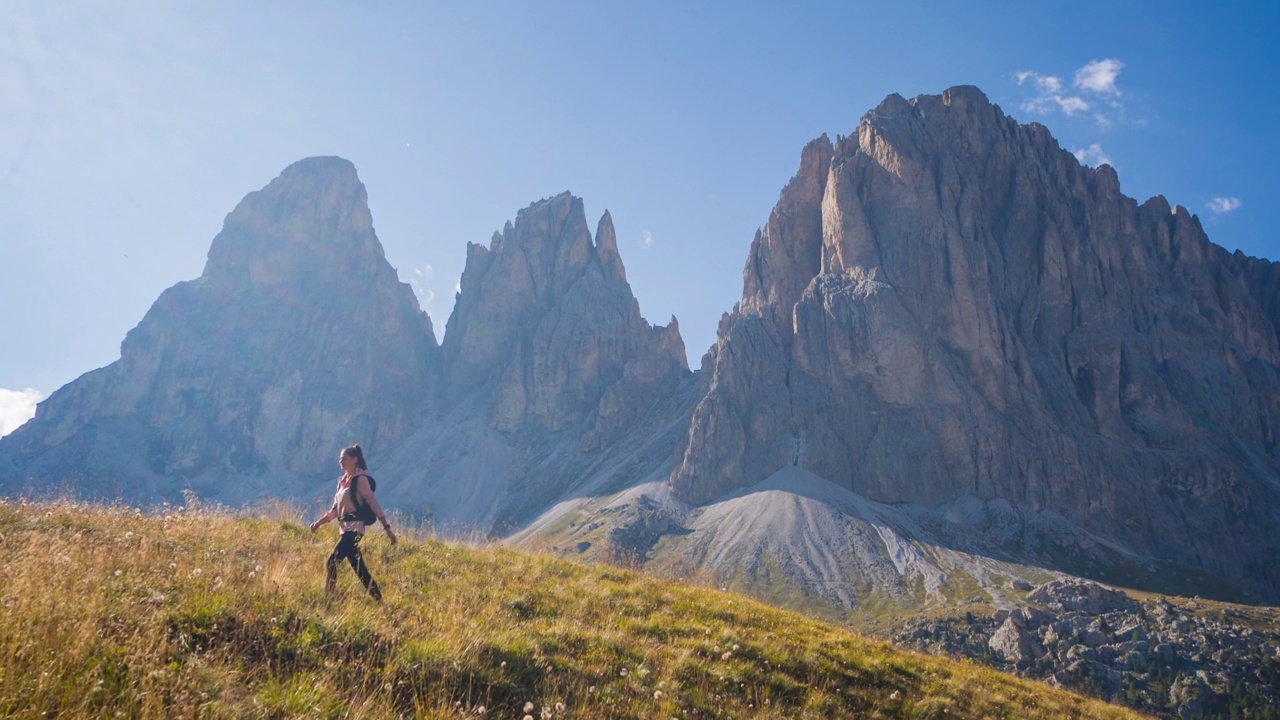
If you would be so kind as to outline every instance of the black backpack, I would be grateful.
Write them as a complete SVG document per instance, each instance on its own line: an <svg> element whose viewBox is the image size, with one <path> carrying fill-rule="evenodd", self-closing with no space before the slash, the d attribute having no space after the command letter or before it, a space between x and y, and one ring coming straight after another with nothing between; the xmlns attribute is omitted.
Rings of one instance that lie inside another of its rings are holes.
<svg viewBox="0 0 1280 720"><path fill-rule="evenodd" d="M343 519L359 521L367 525L373 525L377 519L371 505L366 502L355 492L359 475L353 480L351 488L352 493L351 498L355 508L354 512L345 514ZM367 478L371 492L376 492L376 480L366 473L361 473Z"/></svg>

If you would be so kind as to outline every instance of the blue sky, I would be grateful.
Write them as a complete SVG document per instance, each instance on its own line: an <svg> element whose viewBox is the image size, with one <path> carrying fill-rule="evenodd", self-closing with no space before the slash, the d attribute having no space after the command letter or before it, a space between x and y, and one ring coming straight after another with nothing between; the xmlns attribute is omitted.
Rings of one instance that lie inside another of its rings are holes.
<svg viewBox="0 0 1280 720"><path fill-rule="evenodd" d="M960 84L976 84L1017 120L1045 123L1064 146L1090 163L1112 162L1124 192L1141 200L1158 193L1198 214L1214 242L1254 255L1280 259L1280 237L1264 213L1280 204L1279 55L1271 46L1280 29L1280 3L872 3L508 2L303 3L39 2L0 2L0 329L7 341L0 359L0 435L28 416L32 400L118 358L119 342L166 286L199 276L209 244L234 204L302 156L336 154L354 161L368 189L376 230L402 280L412 281L441 336L469 241L483 243L522 207L567 189L584 198L591 221L610 209L632 286L651 323L678 316L694 367L713 339L718 317L738 299L747 247L794 170L804 143L821 134L851 134L860 116L892 91L910 97Z"/></svg>

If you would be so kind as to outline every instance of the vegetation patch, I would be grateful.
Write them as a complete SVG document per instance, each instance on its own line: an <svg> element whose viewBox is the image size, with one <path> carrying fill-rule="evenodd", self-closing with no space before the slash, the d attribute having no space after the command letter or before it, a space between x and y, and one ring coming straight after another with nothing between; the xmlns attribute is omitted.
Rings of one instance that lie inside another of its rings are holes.
<svg viewBox="0 0 1280 720"><path fill-rule="evenodd" d="M120 710L133 717L521 718L732 717L1135 718L1127 711L965 663L906 652L797 614L778 610L731 593L667 582L635 571L501 549L408 538L393 548L375 534L363 546L387 602L370 601L349 570L340 575L337 595L325 596L323 565L334 537L304 532L296 517L244 518L208 509L145 515L128 508L0 502L0 569L8 580L0 589L0 716L108 716Z"/></svg>

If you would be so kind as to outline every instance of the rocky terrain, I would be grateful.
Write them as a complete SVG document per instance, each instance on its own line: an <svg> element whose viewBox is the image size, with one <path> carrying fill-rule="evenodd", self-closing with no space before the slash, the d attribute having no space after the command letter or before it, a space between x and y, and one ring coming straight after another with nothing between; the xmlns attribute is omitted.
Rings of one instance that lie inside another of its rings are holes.
<svg viewBox="0 0 1280 720"><path fill-rule="evenodd" d="M1055 580L1033 588L1020 606L1001 608L991 615L910 621L893 638L896 644L931 653L976 659L1020 676L1038 679L1164 718L1280 718L1280 616L1273 611L1234 607L1202 600L1134 599L1119 591L1081 580Z"/></svg>

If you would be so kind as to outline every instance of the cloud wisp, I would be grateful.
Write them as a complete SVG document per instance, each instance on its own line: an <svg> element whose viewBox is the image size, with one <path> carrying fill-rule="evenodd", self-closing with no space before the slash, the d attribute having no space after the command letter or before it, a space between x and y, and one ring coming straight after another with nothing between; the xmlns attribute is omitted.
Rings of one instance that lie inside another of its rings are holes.
<svg viewBox="0 0 1280 720"><path fill-rule="evenodd" d="M642 233L641 246L646 250L651 249L653 242L653 237L651 232L645 229Z"/></svg>
<svg viewBox="0 0 1280 720"><path fill-rule="evenodd" d="M1087 147L1079 149L1073 151L1073 155L1083 164L1093 167L1097 167L1103 164L1112 165L1112 160L1105 152L1099 143L1093 143Z"/></svg>
<svg viewBox="0 0 1280 720"><path fill-rule="evenodd" d="M1073 86L1081 90L1107 95L1119 96L1120 92L1116 85L1116 81L1120 72L1125 65L1121 62L1114 59L1092 60L1074 73Z"/></svg>
<svg viewBox="0 0 1280 720"><path fill-rule="evenodd" d="M1030 82L1037 92L1036 96L1023 102L1021 106L1025 111L1041 114L1048 114L1057 108L1067 115L1090 109L1088 103L1080 97L1072 95L1064 95L1062 80L1055 75L1045 75L1032 71L1022 71L1014 74L1019 85Z"/></svg>
<svg viewBox="0 0 1280 720"><path fill-rule="evenodd" d="M423 310L428 309L436 295L428 283L435 273L432 265L428 263L419 268L415 268L410 274L409 283L418 299Z"/></svg>
<svg viewBox="0 0 1280 720"><path fill-rule="evenodd" d="M1235 197L1213 196L1205 205L1214 216L1221 216L1231 214L1240 208L1243 203L1239 198Z"/></svg>
<svg viewBox="0 0 1280 720"><path fill-rule="evenodd" d="M1027 70L1016 72L1013 76L1019 86L1028 85L1035 91L1035 95L1022 101L1020 107L1025 111L1040 115L1049 115L1059 112L1069 117L1078 113L1091 112L1095 123L1103 130L1109 130L1123 114L1124 106L1118 99L1122 94L1116 82L1125 63L1112 58L1089 61L1074 72L1070 90L1059 76Z"/></svg>
<svg viewBox="0 0 1280 720"><path fill-rule="evenodd" d="M0 438L12 432L32 418L35 413L37 403L43 399L43 394L34 389L14 390L0 388Z"/></svg>

